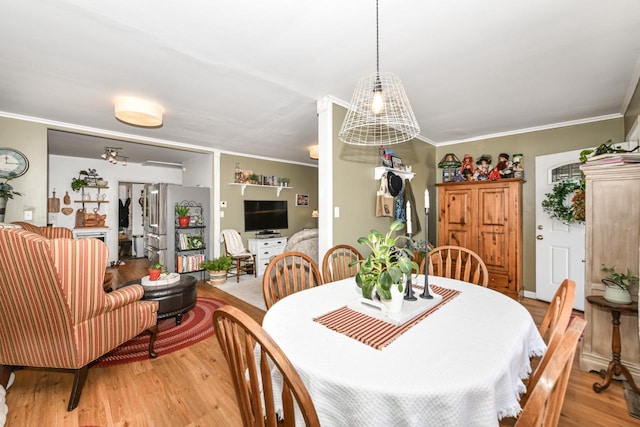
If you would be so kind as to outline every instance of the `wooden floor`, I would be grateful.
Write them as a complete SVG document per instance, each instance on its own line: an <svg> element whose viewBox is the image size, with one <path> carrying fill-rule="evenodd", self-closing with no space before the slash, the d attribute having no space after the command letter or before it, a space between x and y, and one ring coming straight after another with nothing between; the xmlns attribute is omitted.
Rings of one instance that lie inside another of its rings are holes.
<svg viewBox="0 0 640 427"><path fill-rule="evenodd" d="M215 335L195 345L153 360L103 368L91 368L77 409L71 412L66 411L73 375L65 372L34 369L16 370L16 381L7 394L8 415L6 427L38 426L127 426L131 427L146 426L166 427L193 426L241 426L241 421L226 363L216 340ZM640 420L628 415L621 383L616 382L602 394L593 393L592 384L600 378L595 374L579 371L575 362L559 426L640 426ZM206 284L198 283L198 295L222 299L242 309L261 323L264 312ZM146 275L147 260L126 260L126 265L108 269L114 273L114 284L126 282ZM523 303L539 323L546 309L546 303L526 298Z"/></svg>

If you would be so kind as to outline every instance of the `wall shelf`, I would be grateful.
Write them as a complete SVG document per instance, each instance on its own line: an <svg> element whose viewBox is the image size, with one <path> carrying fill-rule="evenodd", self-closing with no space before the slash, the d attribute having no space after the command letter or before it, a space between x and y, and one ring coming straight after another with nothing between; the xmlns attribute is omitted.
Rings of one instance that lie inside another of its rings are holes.
<svg viewBox="0 0 640 427"><path fill-rule="evenodd" d="M412 180L416 173L382 166L379 166L375 168L374 178L377 180L381 179L384 173L390 171L399 176L403 179L407 179Z"/></svg>
<svg viewBox="0 0 640 427"><path fill-rule="evenodd" d="M110 188L106 186L93 186L87 185L82 187L80 192L82 200L75 200L72 202L82 204L83 210L85 204L97 204L97 208L100 209L100 205L103 204L109 203L109 200L102 199L101 195L107 193L101 193L101 191ZM95 200L85 200L85 194L90 194L89 189L97 190L94 195Z"/></svg>
<svg viewBox="0 0 640 427"><path fill-rule="evenodd" d="M293 187L274 186L270 185L253 184L243 183L228 183L228 185L237 186L241 186L241 195L244 196L246 188L247 187L254 187L269 188L276 189L277 197L281 196L280 195L280 192L284 189L293 189Z"/></svg>

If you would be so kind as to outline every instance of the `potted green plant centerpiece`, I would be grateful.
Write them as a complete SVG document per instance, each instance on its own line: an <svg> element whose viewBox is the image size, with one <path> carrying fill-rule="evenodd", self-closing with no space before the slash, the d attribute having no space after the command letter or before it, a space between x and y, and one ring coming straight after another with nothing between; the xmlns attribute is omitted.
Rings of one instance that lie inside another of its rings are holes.
<svg viewBox="0 0 640 427"><path fill-rule="evenodd" d="M201 262L200 267L205 270L209 271L210 280L210 284L215 285L219 285L225 283L227 277L227 273L230 268L232 264L232 258L229 256L222 256L209 260L205 260Z"/></svg>
<svg viewBox="0 0 640 427"><path fill-rule="evenodd" d="M608 301L619 304L630 304L632 301L631 295L629 291L629 287L635 284L638 284L639 276L632 273L630 269L627 269L626 273L616 273L615 266L609 267L603 264L601 270L601 271L609 275L601 280L606 287L604 297Z"/></svg>
<svg viewBox="0 0 640 427"><path fill-rule="evenodd" d="M148 269L149 276L149 280L152 281L157 281L162 273L163 269L164 269L164 265L158 262L158 263L151 264Z"/></svg>
<svg viewBox="0 0 640 427"><path fill-rule="evenodd" d="M360 263L360 268L355 277L357 285L362 289L362 293L365 298L372 299L375 290L383 303L387 302L387 310L394 313L401 309L404 289L403 280L404 275L411 274L413 269L418 269L418 264L412 260L412 253L407 244L403 249L395 245L401 240L405 240L410 243L411 239L403 235L392 235L405 226L402 222L395 220L390 226L388 232L384 235L376 230L371 230L367 236L358 238L358 243L366 245L371 249L371 253L364 259L353 263ZM388 303L393 300L398 302L398 297L400 302L392 305Z"/></svg>
<svg viewBox="0 0 640 427"><path fill-rule="evenodd" d="M190 219L189 214L190 210L189 207L184 205L176 204L175 210L178 217L178 223L180 227L188 227L189 225Z"/></svg>

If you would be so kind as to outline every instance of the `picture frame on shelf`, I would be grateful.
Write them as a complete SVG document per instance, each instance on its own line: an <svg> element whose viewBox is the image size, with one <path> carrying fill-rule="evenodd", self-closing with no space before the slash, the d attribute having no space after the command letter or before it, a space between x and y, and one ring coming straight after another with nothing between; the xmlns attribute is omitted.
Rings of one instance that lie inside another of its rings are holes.
<svg viewBox="0 0 640 427"><path fill-rule="evenodd" d="M394 169L403 170L404 168L402 158L393 156L395 157L392 157L392 166Z"/></svg>
<svg viewBox="0 0 640 427"><path fill-rule="evenodd" d="M307 207L309 206L309 195L307 194L296 194L296 206L300 206Z"/></svg>

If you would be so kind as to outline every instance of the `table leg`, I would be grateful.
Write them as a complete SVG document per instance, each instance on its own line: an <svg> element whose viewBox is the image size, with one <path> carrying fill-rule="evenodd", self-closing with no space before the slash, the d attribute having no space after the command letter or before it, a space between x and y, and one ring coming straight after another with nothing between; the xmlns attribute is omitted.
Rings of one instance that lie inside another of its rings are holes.
<svg viewBox="0 0 640 427"><path fill-rule="evenodd" d="M612 359L609 364L607 370L600 370L599 375L604 379L604 383L593 383L593 390L598 393L602 392L608 388L614 376L618 376L622 374L628 381L634 391L640 395L640 392L632 376L627 368L621 363L621 349L620 326L620 319L621 311L611 310L613 327L612 334Z"/></svg>
<svg viewBox="0 0 640 427"><path fill-rule="evenodd" d="M175 319L176 326L179 326L181 324L183 316L183 313L179 313L181 314L176 315L176 321Z"/></svg>

